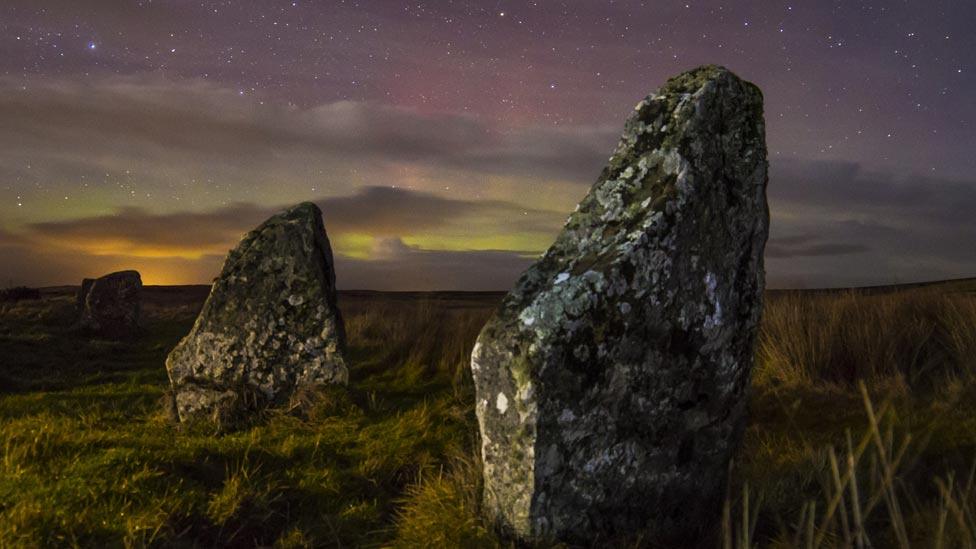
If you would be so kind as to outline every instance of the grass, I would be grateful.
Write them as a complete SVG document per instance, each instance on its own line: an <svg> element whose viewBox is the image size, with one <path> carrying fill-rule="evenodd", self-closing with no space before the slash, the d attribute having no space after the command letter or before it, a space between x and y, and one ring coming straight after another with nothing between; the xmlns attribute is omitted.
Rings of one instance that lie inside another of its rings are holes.
<svg viewBox="0 0 976 549"><path fill-rule="evenodd" d="M145 336L135 341L119 343L86 340L65 329L71 314L71 298L61 297L5 311L0 331L7 391L0 402L0 546L73 545L211 545L350 546L389 544L398 538L398 520L408 493L427 492L418 481L446 470L455 457L473 453L471 386L460 361L489 310L452 310L423 303L369 304L347 315L355 386L349 389L298 394L289 409L275 412L247 430L219 434L200 425L185 431L169 421L160 402L166 389L164 356L191 324L195 310L175 317L168 311L151 311ZM439 340L455 342L446 346L434 345Z"/></svg>
<svg viewBox="0 0 976 549"><path fill-rule="evenodd" d="M889 292L783 293L771 296L764 316L754 377L751 420L742 452L733 474L724 530L726 547L766 546L783 547L973 547L976 542L974 471L976 452L976 408L973 404L976 348L976 295L969 286L948 285Z"/></svg>
<svg viewBox="0 0 976 549"><path fill-rule="evenodd" d="M147 289L145 334L129 342L90 341L69 330L74 303L70 293L46 291L41 299L0 304L0 547L68 546L483 547L505 546L479 518L479 470L473 388L466 368L470 347L499 296L346 294L341 298L350 342L350 388L301 392L290 404L242 430L221 433L205 426L179 427L168 418L161 401L167 388L164 357L191 325L203 294L183 295L172 289ZM722 533L726 546L813 547L967 547L976 541L976 400L976 296L969 287L942 286L889 292L829 293L777 293L770 295L757 352L749 429L734 468Z"/></svg>
<svg viewBox="0 0 976 549"><path fill-rule="evenodd" d="M758 383L830 383L850 385L858 380L871 382L901 377L913 385L923 383L930 386L942 382L947 375L969 375L976 362L976 334L972 324L976 314L976 298L971 294L928 288L872 295L854 292L806 295L798 292L786 292L771 299L764 315L762 337L759 345L757 379Z"/></svg>

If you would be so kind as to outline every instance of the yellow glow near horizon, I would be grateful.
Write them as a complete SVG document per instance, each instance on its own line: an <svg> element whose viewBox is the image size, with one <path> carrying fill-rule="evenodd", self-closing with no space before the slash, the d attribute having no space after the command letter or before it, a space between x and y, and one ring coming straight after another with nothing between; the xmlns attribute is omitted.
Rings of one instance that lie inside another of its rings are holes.
<svg viewBox="0 0 976 549"><path fill-rule="evenodd" d="M392 236L388 237L359 233L339 233L330 237L334 253L357 259L368 260L373 256L377 243L385 238L398 238L409 246L427 250L446 251L501 250L537 252L545 250L552 242L553 235L535 232L516 232L504 234L493 234L482 236L455 234L436 234ZM96 239L69 236L64 238L44 238L37 241L48 247L98 257L126 257L136 259L168 259L197 260L212 256L224 256L236 243L230 242L218 245L196 246L144 244L126 238Z"/></svg>
<svg viewBox="0 0 976 549"><path fill-rule="evenodd" d="M82 277L97 277L114 271L132 269L140 271L146 285L208 284L219 272L227 252L236 246L238 241L228 235L214 234L197 242L143 242L131 235L99 236L82 231L45 234L27 231L20 233L15 245L23 249L33 249L39 265L55 265L54 269L40 267L44 284L76 284ZM490 215L477 214L448 222L436 231L411 234L379 234L367 230L360 232L337 231L330 234L333 253L343 261L409 261L412 251L455 252L506 251L533 256L548 248L554 235L539 231L518 231L513 227L508 232L492 220Z"/></svg>
<svg viewBox="0 0 976 549"><path fill-rule="evenodd" d="M330 243L333 249L333 253L356 259L370 259L374 244L374 237L368 234L350 233L342 233L334 236L330 236Z"/></svg>
<svg viewBox="0 0 976 549"><path fill-rule="evenodd" d="M157 245L143 244L125 238L111 239L96 239L67 237L57 239L45 238L37 239L42 243L54 248L66 249L76 253L80 251L88 255L100 257L117 257L121 256L142 259L175 259L198 260L208 256L222 256L233 247L234 244L206 246L200 247L176 245Z"/></svg>

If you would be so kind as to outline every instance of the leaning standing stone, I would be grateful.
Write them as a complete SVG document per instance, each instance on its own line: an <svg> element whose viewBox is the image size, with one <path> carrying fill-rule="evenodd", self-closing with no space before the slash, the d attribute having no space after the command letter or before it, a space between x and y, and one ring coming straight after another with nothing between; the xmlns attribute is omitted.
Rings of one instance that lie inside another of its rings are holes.
<svg viewBox="0 0 976 549"><path fill-rule="evenodd" d="M288 398L298 387L346 382L348 375L343 356L345 343L344 328L337 304L332 253L319 208L311 203L303 203L272 217L244 237L240 244L230 252L205 304L191 331L168 356L166 365L174 391L176 409L181 420L198 417L220 420L235 416L261 405L277 404Z"/></svg>
<svg viewBox="0 0 976 549"><path fill-rule="evenodd" d="M84 279L78 294L77 302L80 314L79 326L84 330L108 337L125 337L137 333L139 329L140 305L142 283L140 273L131 270L112 273L96 279Z"/></svg>
<svg viewBox="0 0 976 549"><path fill-rule="evenodd" d="M730 457L741 436L764 284L763 251L768 232L767 167L761 91L722 67L707 66L679 75L639 104L606 168L543 258L524 273L480 335L472 356L484 469L484 504L489 517L510 534L527 541L556 540L587 543L642 533L653 542L683 546L699 544L718 521Z"/></svg>

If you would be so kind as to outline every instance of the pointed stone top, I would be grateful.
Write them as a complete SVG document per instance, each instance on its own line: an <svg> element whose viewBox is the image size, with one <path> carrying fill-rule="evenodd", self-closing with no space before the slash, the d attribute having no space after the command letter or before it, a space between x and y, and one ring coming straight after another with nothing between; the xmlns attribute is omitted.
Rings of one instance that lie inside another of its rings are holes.
<svg viewBox="0 0 976 549"><path fill-rule="evenodd" d="M249 235L263 231L268 227L283 222L310 222L314 225L324 226L322 222L322 213L319 207L315 204L311 202L303 202L285 209L270 217L260 225L249 233Z"/></svg>
<svg viewBox="0 0 976 549"><path fill-rule="evenodd" d="M323 256L324 261L329 267L324 270L330 286L334 286L333 260L330 243L327 236L320 208L312 202L303 202L286 209L270 217L254 229L243 236L240 244L230 252L224 265L222 276L228 273L228 269L238 270L243 256L259 256L269 258L280 257L292 252L283 252L282 246L288 247L296 243L304 250L303 255L312 254L315 249Z"/></svg>
<svg viewBox="0 0 976 549"><path fill-rule="evenodd" d="M290 218L308 216L314 216L321 217L322 213L319 207L312 202L306 201L286 209L270 219L277 217Z"/></svg>
<svg viewBox="0 0 976 549"><path fill-rule="evenodd" d="M739 82L743 80L724 66L716 65L702 65L670 78L658 91L657 94L662 95L669 93L693 93L710 81L730 80ZM754 87L758 90L754 85L748 84Z"/></svg>

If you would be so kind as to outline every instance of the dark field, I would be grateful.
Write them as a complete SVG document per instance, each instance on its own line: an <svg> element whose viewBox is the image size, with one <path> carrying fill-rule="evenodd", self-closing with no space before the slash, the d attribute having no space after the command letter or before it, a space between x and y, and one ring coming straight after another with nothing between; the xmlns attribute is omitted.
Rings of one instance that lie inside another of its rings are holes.
<svg viewBox="0 0 976 549"><path fill-rule="evenodd" d="M340 299L349 337L350 388L299 394L287 408L270 412L249 427L223 433L201 426L181 428L170 421L163 403L167 385L164 357L191 326L208 287L147 287L144 292L144 335L129 342L93 341L68 330L74 315L74 288L45 288L40 299L0 302L0 547L69 546L422 546L495 547L501 544L479 519L477 432L467 358L476 335L502 294L345 292ZM817 547L856 546L969 547L976 537L976 280L851 292L770 292L754 376L749 430L740 457L734 465L725 522L717 526L726 546ZM605 540L623 547L651 545L647 539Z"/></svg>

